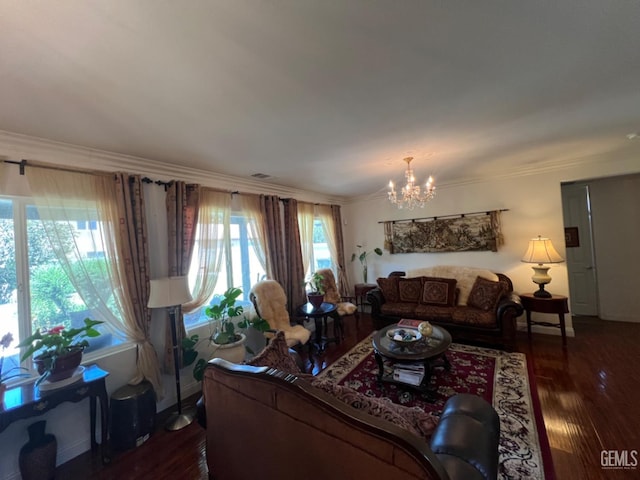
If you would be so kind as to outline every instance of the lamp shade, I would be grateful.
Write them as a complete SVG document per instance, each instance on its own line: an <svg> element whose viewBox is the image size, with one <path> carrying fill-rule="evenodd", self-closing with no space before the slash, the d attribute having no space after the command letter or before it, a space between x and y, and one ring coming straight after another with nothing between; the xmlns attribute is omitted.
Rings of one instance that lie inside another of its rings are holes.
<svg viewBox="0 0 640 480"><path fill-rule="evenodd" d="M550 239L539 236L538 237L530 240L527 250L522 258L522 262L542 264L549 263L562 263L564 260L555 249Z"/></svg>
<svg viewBox="0 0 640 480"><path fill-rule="evenodd" d="M178 277L168 277L152 280L150 282L150 293L147 306L150 308L157 308L181 305L192 300L192 297L188 287L188 279L185 275Z"/></svg>

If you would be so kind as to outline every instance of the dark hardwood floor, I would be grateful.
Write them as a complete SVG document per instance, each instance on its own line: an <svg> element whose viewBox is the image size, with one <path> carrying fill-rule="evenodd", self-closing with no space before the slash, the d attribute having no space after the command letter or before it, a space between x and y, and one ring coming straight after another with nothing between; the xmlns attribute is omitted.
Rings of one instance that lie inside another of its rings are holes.
<svg viewBox="0 0 640 480"><path fill-rule="evenodd" d="M552 454L557 479L625 479L640 478L640 465L633 470L604 470L601 465L601 451L640 450L640 383L638 346L640 342L640 324L602 321L596 318L573 317L576 338L569 338L567 347L563 350L560 337L535 334L529 340L525 332L519 333L517 350L527 354L532 365ZM58 467L56 474L57 479L169 479L194 480L207 478L204 432L196 422L178 432L166 432L160 426L147 442L133 450L114 454L112 463L103 467L96 456L86 453ZM306 360L314 374L325 368L369 334L373 328L370 317L363 313L357 326L353 324L346 325L345 340L339 345L331 344L323 356ZM193 397L186 400L194 404L197 398ZM163 425L161 412L158 425Z"/></svg>

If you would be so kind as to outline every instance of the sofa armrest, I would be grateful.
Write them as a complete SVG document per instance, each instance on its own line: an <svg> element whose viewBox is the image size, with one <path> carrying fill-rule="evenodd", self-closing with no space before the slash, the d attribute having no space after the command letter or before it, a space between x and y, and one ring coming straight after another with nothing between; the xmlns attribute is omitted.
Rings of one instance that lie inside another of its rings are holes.
<svg viewBox="0 0 640 480"><path fill-rule="evenodd" d="M524 311L519 295L511 291L509 294L504 296L498 304L496 311L496 319L499 326L503 333L503 337L505 341L505 345L509 348L514 348L515 346L517 329L516 324L516 318L521 315Z"/></svg>
<svg viewBox="0 0 640 480"><path fill-rule="evenodd" d="M459 479L470 480L495 480L497 475L499 455L498 448L500 433L500 426L498 414L491 405L480 397L468 394L459 394L452 397L446 402L438 425L432 437L431 448L443 465L449 476L453 480Z"/></svg>
<svg viewBox="0 0 640 480"><path fill-rule="evenodd" d="M514 292L509 292L509 294L503 297L498 304L496 313L498 318L504 315L505 312L510 309L513 310L514 317L520 316L524 311L519 295Z"/></svg>

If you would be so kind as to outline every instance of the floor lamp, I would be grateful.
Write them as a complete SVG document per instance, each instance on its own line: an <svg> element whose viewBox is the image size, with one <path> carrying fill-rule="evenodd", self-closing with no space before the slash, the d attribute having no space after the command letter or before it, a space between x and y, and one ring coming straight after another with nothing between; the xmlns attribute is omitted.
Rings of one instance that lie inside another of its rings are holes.
<svg viewBox="0 0 640 480"><path fill-rule="evenodd" d="M170 415L165 425L166 429L172 431L179 430L190 424L193 420L195 416L195 409L182 409L180 379L180 363L179 356L181 351L177 343L176 322L176 316L182 304L186 303L192 299L188 286L188 281L186 276L181 277L166 277L150 281L150 293L148 303L148 308L166 308L169 314L171 331L177 401L177 412Z"/></svg>

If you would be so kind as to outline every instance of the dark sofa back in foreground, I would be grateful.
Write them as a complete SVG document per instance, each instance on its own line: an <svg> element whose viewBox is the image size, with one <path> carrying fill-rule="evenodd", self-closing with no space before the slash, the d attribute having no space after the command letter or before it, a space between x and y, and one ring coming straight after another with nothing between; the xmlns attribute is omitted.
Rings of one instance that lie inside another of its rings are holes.
<svg viewBox="0 0 640 480"><path fill-rule="evenodd" d="M207 457L210 478L220 480L236 480L260 478L277 479L302 478L310 480L381 478L398 480L419 479L496 479L498 454L499 422L494 409L480 398L469 395L454 396L446 403L440 422L432 436L431 443L389 422L359 411L314 387L307 380L267 367L254 367L234 364L214 358L206 369L203 384L204 407L206 411Z"/></svg>

